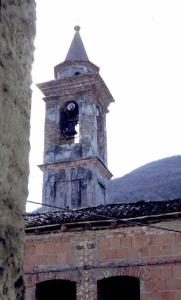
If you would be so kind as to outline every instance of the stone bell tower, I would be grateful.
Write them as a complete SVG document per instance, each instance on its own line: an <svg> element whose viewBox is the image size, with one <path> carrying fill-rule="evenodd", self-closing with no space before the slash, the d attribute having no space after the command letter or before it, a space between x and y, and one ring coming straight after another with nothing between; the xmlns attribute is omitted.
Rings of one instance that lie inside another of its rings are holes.
<svg viewBox="0 0 181 300"><path fill-rule="evenodd" d="M43 92L46 105L45 134L44 155L44 163L40 167L44 174L43 187L43 203L53 205L64 208L77 208L104 204L108 202L107 184L112 175L107 168L107 151L106 128L106 115L110 102L114 101L107 87L99 74L99 68L89 61L89 60L79 33L80 27L75 25L75 34L64 62L57 65L54 69L55 79L48 82L38 84L39 89Z"/></svg>

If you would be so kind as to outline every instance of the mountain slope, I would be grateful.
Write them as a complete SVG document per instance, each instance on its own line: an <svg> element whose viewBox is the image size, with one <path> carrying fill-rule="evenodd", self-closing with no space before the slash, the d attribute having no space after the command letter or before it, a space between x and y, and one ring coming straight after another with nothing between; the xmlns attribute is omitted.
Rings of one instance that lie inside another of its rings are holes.
<svg viewBox="0 0 181 300"><path fill-rule="evenodd" d="M122 177L111 180L109 187L110 199L110 203L126 202L149 201L161 201L175 199L181 197L181 156L172 156L174 157L165 158L145 165L141 167Z"/></svg>

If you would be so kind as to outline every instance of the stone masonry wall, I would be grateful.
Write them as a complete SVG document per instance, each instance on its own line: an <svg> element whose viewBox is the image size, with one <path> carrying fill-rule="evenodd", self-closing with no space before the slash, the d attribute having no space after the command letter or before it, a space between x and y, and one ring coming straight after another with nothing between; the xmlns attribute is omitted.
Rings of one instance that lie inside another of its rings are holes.
<svg viewBox="0 0 181 300"><path fill-rule="evenodd" d="M0 299L3 300L23 299L23 279L22 274L24 235L24 221L25 201L27 197L27 189L29 168L28 167L30 115L31 95L30 84L31 86L31 67L33 59L33 42L35 34L35 4L34 0L0 0L0 9Z"/></svg>
<svg viewBox="0 0 181 300"><path fill-rule="evenodd" d="M138 226L140 227L128 227L111 229L70 231L58 231L40 234L30 233L26 235L25 264L26 290L26 300L35 300L36 286L37 283L48 280L63 279L76 281L77 295L77 300L97 300L97 281L104 278L115 276L131 276L139 278L140 282L140 286L141 300L181 300L181 234L157 229ZM153 225L175 229L179 229L181 225L181 220L158 223Z"/></svg>

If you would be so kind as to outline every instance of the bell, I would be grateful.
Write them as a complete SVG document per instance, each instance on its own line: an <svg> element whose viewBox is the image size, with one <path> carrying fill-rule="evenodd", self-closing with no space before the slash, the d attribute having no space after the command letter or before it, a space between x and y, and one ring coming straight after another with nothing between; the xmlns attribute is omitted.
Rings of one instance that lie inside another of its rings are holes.
<svg viewBox="0 0 181 300"><path fill-rule="evenodd" d="M77 134L77 133L75 129L75 122L69 122L71 121L67 122L65 129L64 127L64 132L65 136L70 137L68 138L73 137Z"/></svg>

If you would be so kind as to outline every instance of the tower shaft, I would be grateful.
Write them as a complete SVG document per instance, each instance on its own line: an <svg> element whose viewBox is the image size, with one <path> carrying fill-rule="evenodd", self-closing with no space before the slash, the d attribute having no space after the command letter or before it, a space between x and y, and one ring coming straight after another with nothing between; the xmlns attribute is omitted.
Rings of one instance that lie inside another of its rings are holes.
<svg viewBox="0 0 181 300"><path fill-rule="evenodd" d="M44 100L46 104L45 133L44 156L44 163L40 167L44 173L43 188L43 203L63 207L76 208L103 204L108 202L108 197L107 188L108 182L112 175L107 168L107 149L106 126L106 115L108 106L113 99L108 89L99 74L99 68L89 61L81 40L79 32L77 30L65 61L55 67L55 79L51 81L39 84L38 86L45 96ZM82 57L85 60L77 60L76 52L79 59Z"/></svg>

